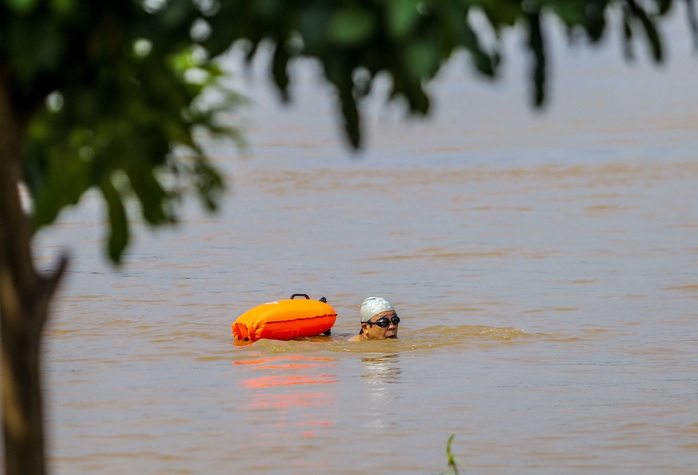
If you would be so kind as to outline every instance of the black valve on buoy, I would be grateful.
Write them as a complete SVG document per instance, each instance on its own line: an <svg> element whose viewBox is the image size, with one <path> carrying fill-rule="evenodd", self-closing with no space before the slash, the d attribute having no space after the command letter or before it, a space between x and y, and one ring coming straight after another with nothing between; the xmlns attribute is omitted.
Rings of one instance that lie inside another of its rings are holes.
<svg viewBox="0 0 698 475"><path fill-rule="evenodd" d="M331 329L326 330L328 331L323 332L323 335L328 336L331 334ZM327 299L323 296L318 300L324 303L327 303Z"/></svg>

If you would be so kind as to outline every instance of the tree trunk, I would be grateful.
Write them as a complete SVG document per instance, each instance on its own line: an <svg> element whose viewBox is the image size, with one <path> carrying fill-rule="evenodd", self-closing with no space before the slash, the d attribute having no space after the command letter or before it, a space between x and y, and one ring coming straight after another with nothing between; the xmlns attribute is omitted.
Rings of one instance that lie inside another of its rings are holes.
<svg viewBox="0 0 698 475"><path fill-rule="evenodd" d="M2 355L2 406L5 453L5 474L10 475L42 475L46 473L45 459L40 362L40 348L42 333L48 314L49 304L67 265L67 259L62 259L55 274L50 277L41 276L35 269L31 251L32 229L27 215L22 206L18 185L21 180L21 139L23 131L17 113L13 108L8 83L0 76L0 308Z"/></svg>

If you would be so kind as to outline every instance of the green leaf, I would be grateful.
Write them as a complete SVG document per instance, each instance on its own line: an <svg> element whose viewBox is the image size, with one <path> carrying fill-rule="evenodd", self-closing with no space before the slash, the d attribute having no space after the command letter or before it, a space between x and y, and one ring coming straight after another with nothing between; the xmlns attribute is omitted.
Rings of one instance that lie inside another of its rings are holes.
<svg viewBox="0 0 698 475"><path fill-rule="evenodd" d="M630 16L629 11L626 7L623 11L623 17L622 21L623 25L623 52L626 60L631 62L634 58L634 54L632 42L633 32L630 23Z"/></svg>
<svg viewBox="0 0 698 475"><path fill-rule="evenodd" d="M268 20L272 19L277 18L283 13L283 8L285 2L276 0L255 0L252 2L250 2L254 12L263 18Z"/></svg>
<svg viewBox="0 0 698 475"><path fill-rule="evenodd" d="M558 1L560 2L552 2L546 3L554 12L560 20L564 22L569 27L584 24L587 18L583 9L588 5L584 2Z"/></svg>
<svg viewBox="0 0 698 475"><path fill-rule="evenodd" d="M35 80L36 77L49 71L56 71L60 69L61 55L65 53L65 39L56 23L46 18L29 17L20 19L11 23L3 40L7 45L10 53L14 58L15 63L14 67L18 72L22 80Z"/></svg>
<svg viewBox="0 0 698 475"><path fill-rule="evenodd" d="M350 94L341 94L340 98L342 115L344 120L345 131L352 147L355 149L361 148L361 141L360 118L354 97Z"/></svg>
<svg viewBox="0 0 698 475"><path fill-rule="evenodd" d="M498 54L496 51L492 53L485 52L480 45L479 39L476 32L466 22L462 27L461 37L462 37L461 43L470 53L473 64L479 72L488 77L494 77L498 63Z"/></svg>
<svg viewBox="0 0 698 475"><path fill-rule="evenodd" d="M342 9L336 12L331 19L328 28L328 40L334 43L346 46L355 46L367 41L373 33L376 27L376 19L370 12L357 6L350 6Z"/></svg>
<svg viewBox="0 0 698 475"><path fill-rule="evenodd" d="M274 80L281 93L283 101L286 102L289 100L289 95L288 91L289 79L287 68L289 57L284 44L281 42L276 45L273 57L272 72Z"/></svg>
<svg viewBox="0 0 698 475"><path fill-rule="evenodd" d="M542 35L541 15L540 11L535 11L527 14L528 25L529 29L528 46L533 56L532 60L533 64L532 71L532 80L534 91L533 102L535 107L539 107L543 105L545 98L546 68L546 59L543 34Z"/></svg>
<svg viewBox="0 0 698 475"><path fill-rule="evenodd" d="M658 11L659 15L664 15L668 13L670 9L672 4L672 0L655 0L658 5Z"/></svg>
<svg viewBox="0 0 698 475"><path fill-rule="evenodd" d="M24 14L28 13L34 9L37 4L37 0L5 0L9 7L19 14Z"/></svg>
<svg viewBox="0 0 698 475"><path fill-rule="evenodd" d="M35 196L33 221L37 229L43 226L53 223L62 209L67 206L76 204L82 195L91 185L88 176L89 170L79 158L70 155L70 150L60 144L41 150L41 144L32 144L32 148L37 146L37 153L45 155L40 160L47 164L46 169L42 174L41 185L38 189Z"/></svg>
<svg viewBox="0 0 698 475"><path fill-rule="evenodd" d="M645 30L651 49L651 51L655 61L660 62L663 60L663 50L659 34L653 21L648 16L644 10L638 6L634 11L635 14L639 19Z"/></svg>
<svg viewBox="0 0 698 475"><path fill-rule="evenodd" d="M455 458L452 453L451 447L455 434L451 434L447 442L446 452L449 469L449 474L458 475L459 471L457 463Z"/></svg>
<svg viewBox="0 0 698 475"><path fill-rule="evenodd" d="M606 6L605 0L590 0L584 4L584 11L586 19L584 26L588 37L593 44L601 40L606 27L605 13L604 9Z"/></svg>
<svg viewBox="0 0 698 475"><path fill-rule="evenodd" d="M329 2L325 3L315 4L300 12L298 16L298 20L297 29L303 40L304 46L304 53L312 55L317 55L326 48L326 33L322 28L318 28L318 25L324 25L328 24L332 13Z"/></svg>
<svg viewBox="0 0 698 475"><path fill-rule="evenodd" d="M520 4L516 2L500 1L495 2L484 2L481 6L492 27L495 31L499 31L505 27L509 27L514 26L521 16L522 12Z"/></svg>
<svg viewBox="0 0 698 475"><path fill-rule="evenodd" d="M71 12L75 6L75 0L51 0L51 6L54 11L62 15L67 14Z"/></svg>
<svg viewBox="0 0 698 475"><path fill-rule="evenodd" d="M403 38L409 33L419 16L418 6L421 0L389 0L386 5L387 11L387 18L388 30L391 37L399 39Z"/></svg>
<svg viewBox="0 0 698 475"><path fill-rule="evenodd" d="M411 83L407 96L410 109L413 113L424 115L428 114L430 105L430 100L423 87L420 82Z"/></svg>
<svg viewBox="0 0 698 475"><path fill-rule="evenodd" d="M154 170L147 163L140 162L136 163L132 163L124 168L128 176L129 181L141 204L142 213L147 222L153 225L171 224L175 222L175 217L170 207L169 198L168 194L154 174Z"/></svg>
<svg viewBox="0 0 698 475"><path fill-rule="evenodd" d="M196 177L196 186L203 205L209 211L216 211L220 200L225 189L225 184L223 178L214 167L200 159L196 162L194 170Z"/></svg>
<svg viewBox="0 0 698 475"><path fill-rule="evenodd" d="M414 79L418 81L430 79L438 69L440 61L440 56L437 42L428 42L428 40L420 39L408 45L405 49L405 58L409 71Z"/></svg>
<svg viewBox="0 0 698 475"><path fill-rule="evenodd" d="M694 49L698 50L698 16L696 12L695 1L693 0L687 0L686 4L687 15L693 39L694 45Z"/></svg>
<svg viewBox="0 0 698 475"><path fill-rule="evenodd" d="M361 147L361 138L360 117L354 94L354 84L352 79L351 70L350 55L346 52L340 52L336 54L326 58L323 64L326 78L336 87L345 132L351 147L356 150Z"/></svg>
<svg viewBox="0 0 698 475"><path fill-rule="evenodd" d="M114 186L110 179L106 179L101 186L101 191L107 205L107 210L109 218L109 235L107 245L107 252L112 261L117 264L121 262L121 258L129 240L129 225L126 211L119 193Z"/></svg>

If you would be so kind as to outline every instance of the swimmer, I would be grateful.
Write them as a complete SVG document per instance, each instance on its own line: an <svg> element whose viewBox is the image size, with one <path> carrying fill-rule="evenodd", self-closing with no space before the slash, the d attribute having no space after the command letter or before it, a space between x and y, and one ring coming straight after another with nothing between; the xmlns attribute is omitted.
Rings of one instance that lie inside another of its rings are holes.
<svg viewBox="0 0 698 475"><path fill-rule="evenodd" d="M378 340L397 338L398 326L400 320L394 308L386 299L375 297L368 297L363 302L360 309L361 328L358 334L350 338L349 341Z"/></svg>

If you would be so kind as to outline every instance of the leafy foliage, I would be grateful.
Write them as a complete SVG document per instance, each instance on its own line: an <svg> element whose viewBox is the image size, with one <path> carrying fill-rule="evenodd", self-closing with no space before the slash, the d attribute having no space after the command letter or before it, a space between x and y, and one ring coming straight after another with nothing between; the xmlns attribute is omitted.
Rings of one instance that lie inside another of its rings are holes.
<svg viewBox="0 0 698 475"><path fill-rule="evenodd" d="M532 101L536 107L545 104L547 70L545 29L553 19L566 27L571 37L585 36L590 43L597 43L607 31L607 18L616 13L622 13L626 55L631 59L634 41L639 36L645 36L655 61L663 60L663 46L657 27L657 20L671 10L673 0L483 0L293 0L279 1L240 0L220 3L214 15L206 20L212 25L212 33L205 46L216 55L238 39L248 41L250 58L264 40L272 40L276 47L271 72L283 98L288 99L288 63L295 57L303 56L315 58L322 64L326 79L335 86L347 137L354 148L361 146L360 102L370 91L373 80L380 74L388 75L392 82L391 98L405 101L411 113L423 115L428 113L430 102L425 86L457 51L467 52L473 69L488 78L496 78L503 53L499 40L505 30L519 28L527 37L526 47L530 56ZM698 43L698 26L691 8L694 0L687 0L693 33ZM495 37L494 42L484 40Z"/></svg>
<svg viewBox="0 0 698 475"><path fill-rule="evenodd" d="M0 51L5 72L11 70L10 84L19 112L27 123L23 154L25 180L33 196L33 220L36 228L52 223L62 208L76 203L87 190L94 188L100 191L104 199L110 226L107 254L118 263L128 242L130 216L134 213L130 202L139 203L142 217L151 225L175 223L177 203L184 192L194 189L208 209L216 209L224 182L207 160L193 136L200 127L211 133L235 133L216 124L216 112L229 109L239 102L234 94L224 91L213 104L204 100L203 94L218 86L223 73L191 36L195 23L203 14L190 3L180 2L179 8L152 12L134 2L98 2L71 0L45 2L16 0L0 8L2 33Z"/></svg>
<svg viewBox="0 0 698 475"><path fill-rule="evenodd" d="M9 88L18 119L24 126L22 167L33 198L32 215L36 228L53 223L61 209L77 202L87 190L97 189L103 198L109 225L108 255L118 263L129 240L129 225L137 205L144 220L156 226L177 220L177 204L184 193L195 192L207 208L215 209L224 183L194 138L198 129L214 134L236 133L217 124L217 113L235 106L241 99L220 87L222 74L215 61L235 44L245 43L250 59L265 41L275 47L270 72L284 100L289 100L289 63L296 57L312 57L320 62L326 78L335 88L347 137L352 147L361 147L360 105L378 75L387 75L392 81L391 99L404 101L412 114L429 114L430 100L425 86L457 51L467 51L472 69L489 78L495 78L503 56L500 40L504 31L515 28L527 36L526 48L530 56L532 104L542 106L546 97L546 26L554 19L566 27L571 37L584 35L591 44L600 40L608 28L608 16L618 13L628 59L638 36L648 43L653 60L663 61L663 45L657 22L672 9L673 0L153 0L99 2L91 0L0 0L0 87ZM687 0L689 22L698 45L698 29L692 0ZM214 87L223 92L216 101L205 100L205 94Z"/></svg>

